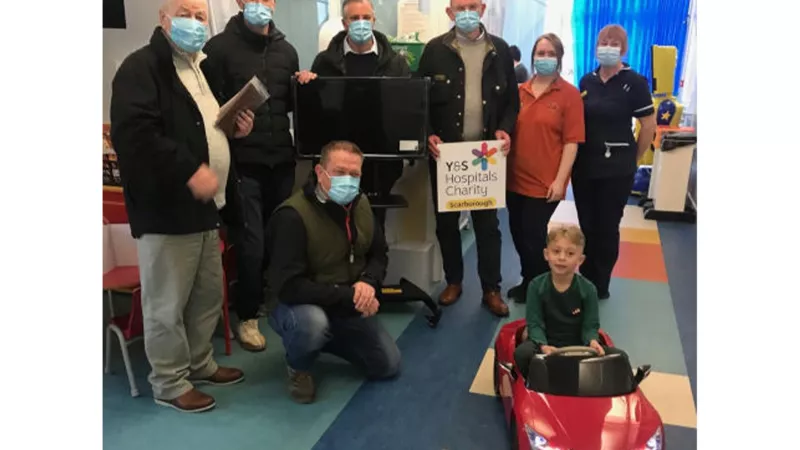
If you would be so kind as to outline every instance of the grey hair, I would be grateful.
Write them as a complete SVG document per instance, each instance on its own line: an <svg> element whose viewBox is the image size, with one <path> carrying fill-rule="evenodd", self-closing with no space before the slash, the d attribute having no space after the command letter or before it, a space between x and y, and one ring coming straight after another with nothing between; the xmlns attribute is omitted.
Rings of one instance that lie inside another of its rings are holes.
<svg viewBox="0 0 800 450"><path fill-rule="evenodd" d="M354 3L369 3L373 10L374 11L375 10L374 5L371 0L343 0L342 3L342 9L341 14L343 18L345 15L345 10L348 5Z"/></svg>

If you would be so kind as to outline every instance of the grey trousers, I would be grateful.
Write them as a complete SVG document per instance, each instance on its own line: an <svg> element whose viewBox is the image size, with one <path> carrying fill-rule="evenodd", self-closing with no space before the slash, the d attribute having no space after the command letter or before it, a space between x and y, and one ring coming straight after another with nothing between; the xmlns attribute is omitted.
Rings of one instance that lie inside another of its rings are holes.
<svg viewBox="0 0 800 450"><path fill-rule="evenodd" d="M190 380L209 377L217 371L218 367L212 356L211 338L220 318L223 295L222 263L217 230L185 235L145 235L137 240L137 246L141 280L145 351L152 370L149 376L155 398L165 400L175 399L194 388Z"/></svg>

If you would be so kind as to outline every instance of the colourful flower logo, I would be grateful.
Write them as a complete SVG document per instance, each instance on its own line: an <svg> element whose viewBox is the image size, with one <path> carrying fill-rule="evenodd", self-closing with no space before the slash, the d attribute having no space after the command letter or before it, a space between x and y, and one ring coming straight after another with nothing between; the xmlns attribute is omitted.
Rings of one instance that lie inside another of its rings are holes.
<svg viewBox="0 0 800 450"><path fill-rule="evenodd" d="M472 152L476 157L472 162L473 166L481 165L481 169L485 171L488 170L488 165L491 164L493 165L496 164L496 160L493 156L497 153L498 149L493 147L494 148L489 149L487 142L483 142L480 150L476 149L473 149Z"/></svg>

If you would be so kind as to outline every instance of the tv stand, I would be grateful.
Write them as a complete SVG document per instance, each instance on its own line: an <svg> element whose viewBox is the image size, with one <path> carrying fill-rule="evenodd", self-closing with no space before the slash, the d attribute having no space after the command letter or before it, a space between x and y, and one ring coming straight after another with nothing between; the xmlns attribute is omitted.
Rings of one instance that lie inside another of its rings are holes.
<svg viewBox="0 0 800 450"><path fill-rule="evenodd" d="M422 302L430 310L430 314L426 315L428 325L433 328L437 327L439 321L442 313L441 309L434 301L428 293L407 279L401 277L399 284L383 286L380 291L380 302L404 303L411 302ZM377 215L379 210L385 214L385 210L392 209L407 208L409 205L407 200L401 195L388 193L366 192L365 193L373 210Z"/></svg>
<svg viewBox="0 0 800 450"><path fill-rule="evenodd" d="M365 193L370 203L370 206L374 209L392 209L407 208L409 205L407 201L403 196L394 194L370 193Z"/></svg>

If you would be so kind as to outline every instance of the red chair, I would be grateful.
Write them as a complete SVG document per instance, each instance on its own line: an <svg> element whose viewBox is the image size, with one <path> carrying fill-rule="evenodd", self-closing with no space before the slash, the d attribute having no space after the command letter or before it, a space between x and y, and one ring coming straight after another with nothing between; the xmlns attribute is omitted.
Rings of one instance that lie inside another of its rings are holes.
<svg viewBox="0 0 800 450"><path fill-rule="evenodd" d="M139 269L137 265L125 264L119 264L115 250L120 247L120 241L115 244L111 230L107 227L113 224L105 217L104 218L104 249L104 269L103 280L103 289L107 294L110 319L106 329L106 340L105 373L110 373L111 351L111 342L112 332L118 338L131 391L131 396L137 397L139 393L134 377L127 347L143 338L143 320L141 308L141 294ZM113 295L116 292L132 293L131 311L126 314L116 315L113 302ZM125 224L117 220L126 220L117 214L115 224Z"/></svg>

